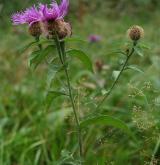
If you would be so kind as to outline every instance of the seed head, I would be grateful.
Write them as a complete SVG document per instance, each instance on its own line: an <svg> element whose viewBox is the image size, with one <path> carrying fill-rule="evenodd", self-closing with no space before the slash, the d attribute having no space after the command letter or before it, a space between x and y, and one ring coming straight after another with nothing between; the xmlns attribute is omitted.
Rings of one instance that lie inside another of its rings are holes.
<svg viewBox="0 0 160 165"><path fill-rule="evenodd" d="M36 22L32 24L29 28L29 33L34 37L39 37L42 33L41 27L39 22Z"/></svg>
<svg viewBox="0 0 160 165"><path fill-rule="evenodd" d="M143 28L137 25L135 25L131 27L128 31L128 35L130 39L134 41L138 41L140 39L144 36L144 32Z"/></svg>

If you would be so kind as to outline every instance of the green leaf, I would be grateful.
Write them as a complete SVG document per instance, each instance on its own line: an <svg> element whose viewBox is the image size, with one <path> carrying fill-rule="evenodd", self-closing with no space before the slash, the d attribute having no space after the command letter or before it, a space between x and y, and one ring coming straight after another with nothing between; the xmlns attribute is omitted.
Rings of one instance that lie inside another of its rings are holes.
<svg viewBox="0 0 160 165"><path fill-rule="evenodd" d="M55 45L54 40L42 39L37 43L40 44L44 44Z"/></svg>
<svg viewBox="0 0 160 165"><path fill-rule="evenodd" d="M83 63L86 68L92 72L93 72L93 69L92 62L88 56L82 51L81 50L71 49L72 50L68 50L66 53L70 56L76 57L77 58Z"/></svg>
<svg viewBox="0 0 160 165"><path fill-rule="evenodd" d="M49 108L53 100L60 96L63 96L61 95L65 96L66 94L62 92L58 91L49 91L47 94L45 103L46 103L47 108Z"/></svg>
<svg viewBox="0 0 160 165"><path fill-rule="evenodd" d="M31 47L36 45L38 48L38 44L47 44L54 45L54 40L51 40L43 39L39 41L40 42L35 41L28 44L22 47L19 51L21 53L25 52L25 51Z"/></svg>
<svg viewBox="0 0 160 165"><path fill-rule="evenodd" d="M137 54L138 55L142 57L144 56L140 48L136 47L134 49Z"/></svg>
<svg viewBox="0 0 160 165"><path fill-rule="evenodd" d="M116 118L110 116L104 115L99 115L101 116L92 117L85 120L81 122L80 123L80 127L83 128L84 128L88 126L96 124L103 125L107 125L112 126L118 128L122 130L126 133L134 138L134 137L131 131L127 125L122 121Z"/></svg>
<svg viewBox="0 0 160 165"><path fill-rule="evenodd" d="M52 82L56 76L56 75L62 68L62 66L58 65L51 64L49 67L47 78L47 86L50 87Z"/></svg>
<svg viewBox="0 0 160 165"><path fill-rule="evenodd" d="M32 53L29 58L29 65L34 71L37 67L45 58L53 49L53 45L49 45L49 46L42 50L40 50L32 52Z"/></svg>
<svg viewBox="0 0 160 165"><path fill-rule="evenodd" d="M139 46L140 48L150 50L152 48L148 47L150 46L143 43L139 43Z"/></svg>
<svg viewBox="0 0 160 165"><path fill-rule="evenodd" d="M36 42L38 41L33 41L35 42L32 42L28 44L21 48L20 48L19 52L22 53L24 52L32 46L38 43Z"/></svg>
<svg viewBox="0 0 160 165"><path fill-rule="evenodd" d="M73 111L71 107L64 107L55 111L53 111L47 114L47 121L49 125L52 129L54 129L64 122L65 118L69 116Z"/></svg>
<svg viewBox="0 0 160 165"><path fill-rule="evenodd" d="M67 67L68 64L66 63L62 65L54 64L54 60L58 59L56 58L49 64L49 68L47 78L47 87L51 88L50 87L52 82L55 78L58 72L59 72L63 71L65 67Z"/></svg>
<svg viewBox="0 0 160 165"><path fill-rule="evenodd" d="M141 69L137 68L137 66L130 65L132 66L127 66L126 69L131 69L138 72L143 73L144 73Z"/></svg>
<svg viewBox="0 0 160 165"><path fill-rule="evenodd" d="M120 73L120 71L113 71L112 75L115 81L117 79Z"/></svg>
<svg viewBox="0 0 160 165"><path fill-rule="evenodd" d="M112 51L106 54L108 55L106 56L118 54L125 55L126 57L126 53L120 50L116 50L118 51Z"/></svg>

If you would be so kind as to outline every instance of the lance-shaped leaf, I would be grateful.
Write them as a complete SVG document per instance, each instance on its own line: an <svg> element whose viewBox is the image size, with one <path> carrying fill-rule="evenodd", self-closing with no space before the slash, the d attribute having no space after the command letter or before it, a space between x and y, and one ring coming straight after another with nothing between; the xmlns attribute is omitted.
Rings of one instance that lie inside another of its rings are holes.
<svg viewBox="0 0 160 165"><path fill-rule="evenodd" d="M112 75L115 81L117 79L120 73L120 71L113 71Z"/></svg>
<svg viewBox="0 0 160 165"><path fill-rule="evenodd" d="M134 49L137 55L141 56L142 58L144 55L141 49L137 47L134 47Z"/></svg>
<svg viewBox="0 0 160 165"><path fill-rule="evenodd" d="M140 48L150 50L151 49L149 45L147 45L144 43L139 43L139 46Z"/></svg>
<svg viewBox="0 0 160 165"><path fill-rule="evenodd" d="M52 40L43 39L39 41L35 41L31 42L28 44L19 49L19 52L22 53L24 52L31 47L36 46L37 46L38 48L39 44L41 44L39 45L46 44L54 45L54 41Z"/></svg>
<svg viewBox="0 0 160 165"><path fill-rule="evenodd" d="M42 50L40 50L32 52L32 53L29 58L29 65L32 69L36 69L37 67L45 58L53 49L54 48L53 45L49 45L49 46Z"/></svg>
<svg viewBox="0 0 160 165"><path fill-rule="evenodd" d="M33 41L35 42L32 42L26 45L19 49L19 52L22 53L26 51L28 49L34 45L37 45L35 44L39 45L38 44L37 41Z"/></svg>
<svg viewBox="0 0 160 165"><path fill-rule="evenodd" d="M131 69L138 72L143 73L145 73L140 69L136 67L138 66L129 65L131 66L128 66L124 69Z"/></svg>
<svg viewBox="0 0 160 165"><path fill-rule="evenodd" d="M86 119L84 121L80 122L80 125L81 129L91 125L96 125L98 124L104 126L108 125L122 130L126 133L131 136L135 139L134 135L133 134L127 125L122 121L116 118L110 116L104 115L99 115L101 116L97 116Z"/></svg>
<svg viewBox="0 0 160 165"><path fill-rule="evenodd" d="M52 82L56 76L56 75L62 68L63 67L59 65L55 65L51 63L51 65L49 67L47 78L47 85L49 88Z"/></svg>
<svg viewBox="0 0 160 165"><path fill-rule="evenodd" d="M48 108L49 108L53 100L60 96L66 96L68 95L64 93L59 91L49 91L47 94L45 102L47 107Z"/></svg>
<svg viewBox="0 0 160 165"><path fill-rule="evenodd" d="M92 72L93 72L93 70L92 61L90 59L83 51L75 49L70 49L72 50L68 50L66 53L70 56L78 58L84 65L86 68Z"/></svg>

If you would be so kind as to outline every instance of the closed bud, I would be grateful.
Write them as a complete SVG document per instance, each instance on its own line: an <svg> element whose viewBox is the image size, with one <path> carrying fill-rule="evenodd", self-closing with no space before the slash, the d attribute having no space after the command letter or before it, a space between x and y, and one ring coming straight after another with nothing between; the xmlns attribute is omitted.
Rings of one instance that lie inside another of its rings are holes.
<svg viewBox="0 0 160 165"><path fill-rule="evenodd" d="M50 34L53 38L55 36L55 32L56 32L59 38L62 39L66 37L70 37L72 34L72 29L70 24L66 22L62 19L54 21L50 21L48 22L48 26L49 36Z"/></svg>
<svg viewBox="0 0 160 165"><path fill-rule="evenodd" d="M138 41L140 39L144 36L144 32L143 28L137 25L135 25L131 27L128 31L128 35L130 39L134 41Z"/></svg>
<svg viewBox="0 0 160 165"><path fill-rule="evenodd" d="M95 62L96 70L99 72L103 71L102 70L104 65L102 60L98 60Z"/></svg>
<svg viewBox="0 0 160 165"><path fill-rule="evenodd" d="M36 22L34 23L29 27L29 31L30 35L32 35L34 37L38 37L42 34L41 25L40 27L40 22Z"/></svg>

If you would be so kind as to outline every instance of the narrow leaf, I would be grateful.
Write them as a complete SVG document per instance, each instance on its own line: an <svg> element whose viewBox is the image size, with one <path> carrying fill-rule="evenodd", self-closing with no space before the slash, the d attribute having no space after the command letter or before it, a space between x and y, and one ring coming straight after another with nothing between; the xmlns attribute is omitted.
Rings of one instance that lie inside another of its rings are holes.
<svg viewBox="0 0 160 165"><path fill-rule="evenodd" d="M69 55L77 58L83 63L86 68L92 72L93 72L92 62L88 56L82 51L81 50L71 49L73 50L68 50L66 53Z"/></svg>
<svg viewBox="0 0 160 165"><path fill-rule="evenodd" d="M53 47L54 46L50 45L48 47L42 50L35 51L30 55L29 60L29 65L33 70L37 68L37 67L45 58L53 49Z"/></svg>
<svg viewBox="0 0 160 165"><path fill-rule="evenodd" d="M58 97L64 95L62 96L67 95L65 93L57 91L49 91L47 94L45 103L46 103L47 108L49 108L53 100L57 98Z"/></svg>
<svg viewBox="0 0 160 165"><path fill-rule="evenodd" d="M105 115L101 115L99 116L93 117L85 120L80 123L80 127L83 128L87 127L88 126L96 124L103 125L107 125L112 126L118 128L122 130L126 133L133 137L133 135L131 131L127 125L122 121L116 118L109 116Z"/></svg>
<svg viewBox="0 0 160 165"><path fill-rule="evenodd" d="M20 48L19 52L22 53L24 52L32 46L38 43L36 42L38 41L33 41L35 42L32 42L28 44L21 48Z"/></svg>
<svg viewBox="0 0 160 165"><path fill-rule="evenodd" d="M112 51L108 53L107 54L107 55L111 55L118 54L125 55L126 57L126 53L120 50L116 50L118 51Z"/></svg>
<svg viewBox="0 0 160 165"><path fill-rule="evenodd" d="M136 47L135 48L134 47L135 51L137 54L138 55L142 57L144 56L140 48Z"/></svg>
<svg viewBox="0 0 160 165"><path fill-rule="evenodd" d="M62 67L59 65L55 65L51 64L49 67L47 78L47 86L50 87L52 82L56 76L56 74L60 71Z"/></svg>
<svg viewBox="0 0 160 165"><path fill-rule="evenodd" d="M132 66L127 66L126 69L131 69L138 72L143 73L144 73L141 69L137 68L137 66L130 65Z"/></svg>
<svg viewBox="0 0 160 165"><path fill-rule="evenodd" d="M140 43L139 46L140 48L150 50L152 48L148 47L150 46L143 43Z"/></svg>
<svg viewBox="0 0 160 165"><path fill-rule="evenodd" d="M55 45L54 42L54 40L42 39L44 40L41 40L37 43L40 44L46 44Z"/></svg>
<svg viewBox="0 0 160 165"><path fill-rule="evenodd" d="M113 71L112 75L115 80L116 80L120 73L120 71Z"/></svg>

